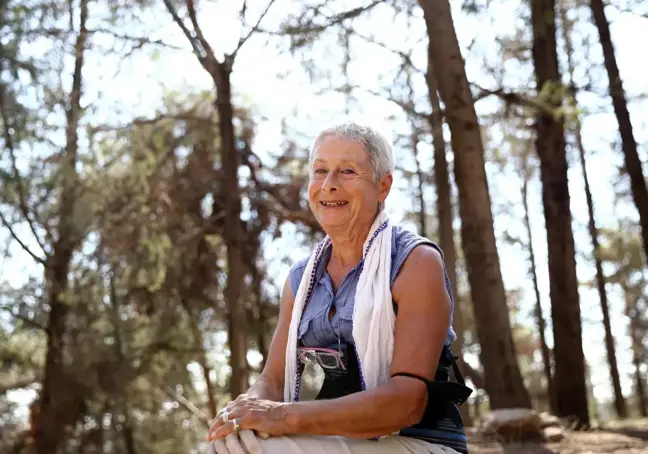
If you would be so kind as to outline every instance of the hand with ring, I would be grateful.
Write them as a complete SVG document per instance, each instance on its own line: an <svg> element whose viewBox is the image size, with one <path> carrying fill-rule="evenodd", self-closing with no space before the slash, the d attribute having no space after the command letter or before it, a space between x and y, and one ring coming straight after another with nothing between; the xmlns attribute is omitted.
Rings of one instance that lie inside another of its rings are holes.
<svg viewBox="0 0 648 454"><path fill-rule="evenodd" d="M217 416L209 429L207 440L212 441L224 438L228 435L233 433L237 434L243 429L254 430L261 438L287 434L289 430L285 420L287 405L283 403L250 397L243 394L226 406Z"/></svg>

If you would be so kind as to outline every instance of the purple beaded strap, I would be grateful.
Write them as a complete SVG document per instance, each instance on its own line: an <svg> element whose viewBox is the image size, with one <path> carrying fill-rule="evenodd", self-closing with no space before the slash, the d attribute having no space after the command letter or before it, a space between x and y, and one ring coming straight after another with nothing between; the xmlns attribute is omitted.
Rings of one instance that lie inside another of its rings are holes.
<svg viewBox="0 0 648 454"><path fill-rule="evenodd" d="M315 252L315 259L313 268L310 277L309 285L302 311L302 313L311 298L314 287L316 281L315 276L321 260L321 253L324 246L328 241L324 240L318 246ZM359 273L362 273L364 266L365 259L375 239L388 225L388 221L384 221L373 234L368 243L362 260L360 264ZM297 371L295 392L293 397L295 402L299 401L299 397L304 367L300 364L298 354L295 359L297 362L296 372ZM358 364L359 376L360 374L361 389L366 391L366 386L362 371L362 368L357 349L354 349Z"/></svg>

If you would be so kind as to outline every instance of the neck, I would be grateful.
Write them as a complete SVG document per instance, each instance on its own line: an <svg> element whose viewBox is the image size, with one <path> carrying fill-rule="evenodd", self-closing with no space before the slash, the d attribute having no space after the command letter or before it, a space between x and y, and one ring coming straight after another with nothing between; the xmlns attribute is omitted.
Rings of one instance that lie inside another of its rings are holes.
<svg viewBox="0 0 648 454"><path fill-rule="evenodd" d="M331 238L332 248L330 261L343 268L351 268L357 264L362 259L364 251L364 245L374 220L372 218L369 222L361 226L355 226L352 231L329 233L329 237Z"/></svg>

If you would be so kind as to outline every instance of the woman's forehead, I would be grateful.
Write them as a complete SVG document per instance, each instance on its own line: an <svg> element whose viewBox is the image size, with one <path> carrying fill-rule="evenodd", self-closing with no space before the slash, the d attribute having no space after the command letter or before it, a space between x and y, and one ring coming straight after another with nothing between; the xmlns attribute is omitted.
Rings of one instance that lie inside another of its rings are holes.
<svg viewBox="0 0 648 454"><path fill-rule="evenodd" d="M313 151L313 161L329 162L352 161L360 164L369 163L369 157L362 144L358 142L347 139L330 137L332 138L324 138L320 141L316 145Z"/></svg>

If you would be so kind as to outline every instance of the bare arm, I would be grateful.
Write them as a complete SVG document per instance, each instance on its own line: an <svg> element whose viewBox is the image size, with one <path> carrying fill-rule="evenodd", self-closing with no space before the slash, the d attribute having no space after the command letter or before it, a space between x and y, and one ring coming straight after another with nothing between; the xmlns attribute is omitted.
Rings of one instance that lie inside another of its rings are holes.
<svg viewBox="0 0 648 454"><path fill-rule="evenodd" d="M391 373L408 372L433 380L450 321L450 300L445 286L443 265L440 253L430 246L423 245L415 248L405 262L401 271L392 288L392 295L399 308L396 323L394 352L391 369ZM280 412L288 433L302 433L366 438L390 434L405 427L418 423L422 418L427 402L427 387L422 381L412 378L399 376L393 378L386 384L374 389L327 401L296 402L277 407L275 411ZM283 337L282 348L285 348L285 337Z"/></svg>
<svg viewBox="0 0 648 454"><path fill-rule="evenodd" d="M285 354L289 327L291 319L294 299L290 285L289 278L287 278L284 285L280 302L279 319L270 346L265 366L259 378L248 390L246 396L281 402L283 401L283 396L285 365Z"/></svg>

